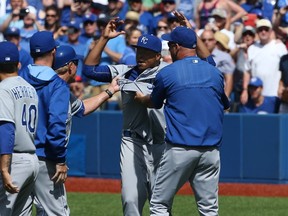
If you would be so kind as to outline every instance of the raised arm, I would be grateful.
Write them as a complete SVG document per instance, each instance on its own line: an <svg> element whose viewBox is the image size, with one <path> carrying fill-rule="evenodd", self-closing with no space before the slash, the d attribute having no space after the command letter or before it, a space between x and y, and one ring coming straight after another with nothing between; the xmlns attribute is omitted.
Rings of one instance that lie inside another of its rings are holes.
<svg viewBox="0 0 288 216"><path fill-rule="evenodd" d="M110 20L103 32L101 36L96 44L89 53L85 60L85 64L91 66L97 65L100 63L101 55L109 39L114 38L122 34L125 34L125 31L122 31L118 32L116 28L125 22L122 20L118 20L118 18L114 18Z"/></svg>
<svg viewBox="0 0 288 216"><path fill-rule="evenodd" d="M197 56L199 56L201 58L206 58L210 56L211 54L208 49L203 42L198 36L196 33L197 39L197 45L196 50ZM192 25L191 24L185 16L181 13L177 11L173 11L173 13L177 18L181 26L184 26L188 28L192 29Z"/></svg>
<svg viewBox="0 0 288 216"><path fill-rule="evenodd" d="M228 1L224 1L230 9L229 13L231 18L230 20L230 24L231 24L240 19L248 13L240 6L233 1L229 0Z"/></svg>

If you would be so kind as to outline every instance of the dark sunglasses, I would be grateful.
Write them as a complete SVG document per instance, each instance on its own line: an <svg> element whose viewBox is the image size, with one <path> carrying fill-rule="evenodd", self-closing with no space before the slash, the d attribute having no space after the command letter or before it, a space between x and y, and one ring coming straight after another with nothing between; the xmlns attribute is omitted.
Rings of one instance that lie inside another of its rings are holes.
<svg viewBox="0 0 288 216"><path fill-rule="evenodd" d="M74 3L82 3L80 2L85 3L91 3L91 0L74 0Z"/></svg>
<svg viewBox="0 0 288 216"><path fill-rule="evenodd" d="M89 23L89 25L93 25L95 23L91 21L86 21L85 23L84 21L84 26L87 26Z"/></svg>
<svg viewBox="0 0 288 216"><path fill-rule="evenodd" d="M257 29L257 32L260 32L265 31L267 32L271 29L269 27L261 27Z"/></svg>
<svg viewBox="0 0 288 216"><path fill-rule="evenodd" d="M210 41L208 42L214 41L214 38L203 38L202 40L203 42Z"/></svg>
<svg viewBox="0 0 288 216"><path fill-rule="evenodd" d="M167 30L168 28L168 26L157 26L157 28L158 30L163 29Z"/></svg>
<svg viewBox="0 0 288 216"><path fill-rule="evenodd" d="M167 1L165 2L161 2L165 5L168 4L173 5L176 3L174 2Z"/></svg>
<svg viewBox="0 0 288 216"><path fill-rule="evenodd" d="M176 46L177 43L169 41L168 43L168 47L171 47Z"/></svg>
<svg viewBox="0 0 288 216"><path fill-rule="evenodd" d="M79 32L79 30L75 28L71 27L69 27L67 31L68 34L74 34Z"/></svg>
<svg viewBox="0 0 288 216"><path fill-rule="evenodd" d="M241 35L243 36L248 36L246 35L252 36L256 36L251 32L246 32Z"/></svg>
<svg viewBox="0 0 288 216"><path fill-rule="evenodd" d="M47 14L46 13L46 17L50 17L55 18L56 16L57 15Z"/></svg>
<svg viewBox="0 0 288 216"><path fill-rule="evenodd" d="M131 3L135 2L136 3L142 3L142 0L130 0Z"/></svg>
<svg viewBox="0 0 288 216"><path fill-rule="evenodd" d="M71 61L74 65L78 66L79 60L73 60Z"/></svg>

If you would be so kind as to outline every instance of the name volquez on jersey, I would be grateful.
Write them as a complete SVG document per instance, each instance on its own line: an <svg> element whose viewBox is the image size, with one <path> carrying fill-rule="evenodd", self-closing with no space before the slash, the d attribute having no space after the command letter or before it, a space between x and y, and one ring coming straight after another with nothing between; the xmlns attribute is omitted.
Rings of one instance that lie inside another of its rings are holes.
<svg viewBox="0 0 288 216"><path fill-rule="evenodd" d="M16 100L20 99L24 97L28 98L32 98L36 99L37 97L37 95L35 89L33 87L23 86L18 86L16 87L15 87L11 89L10 89Z"/></svg>

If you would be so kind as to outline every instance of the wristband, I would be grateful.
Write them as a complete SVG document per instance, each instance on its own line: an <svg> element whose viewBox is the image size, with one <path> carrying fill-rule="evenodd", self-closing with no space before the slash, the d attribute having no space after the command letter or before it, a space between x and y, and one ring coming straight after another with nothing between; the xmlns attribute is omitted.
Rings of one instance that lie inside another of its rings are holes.
<svg viewBox="0 0 288 216"><path fill-rule="evenodd" d="M110 99L113 95L113 93L108 89L107 89L105 91L108 95Z"/></svg>

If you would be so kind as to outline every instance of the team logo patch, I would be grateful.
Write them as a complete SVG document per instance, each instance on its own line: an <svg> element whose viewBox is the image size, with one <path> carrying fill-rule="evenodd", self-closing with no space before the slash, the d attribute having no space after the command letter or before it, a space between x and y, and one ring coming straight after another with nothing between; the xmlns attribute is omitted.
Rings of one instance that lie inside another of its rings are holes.
<svg viewBox="0 0 288 216"><path fill-rule="evenodd" d="M40 49L36 49L35 52L38 53L42 51Z"/></svg>
<svg viewBox="0 0 288 216"><path fill-rule="evenodd" d="M5 57L5 61L11 61L11 58L9 57Z"/></svg>
<svg viewBox="0 0 288 216"><path fill-rule="evenodd" d="M147 85L147 89L152 90L153 90L154 86L152 85Z"/></svg>
<svg viewBox="0 0 288 216"><path fill-rule="evenodd" d="M141 38L141 43L146 44L147 44L148 40L148 38L144 36L144 37Z"/></svg>

